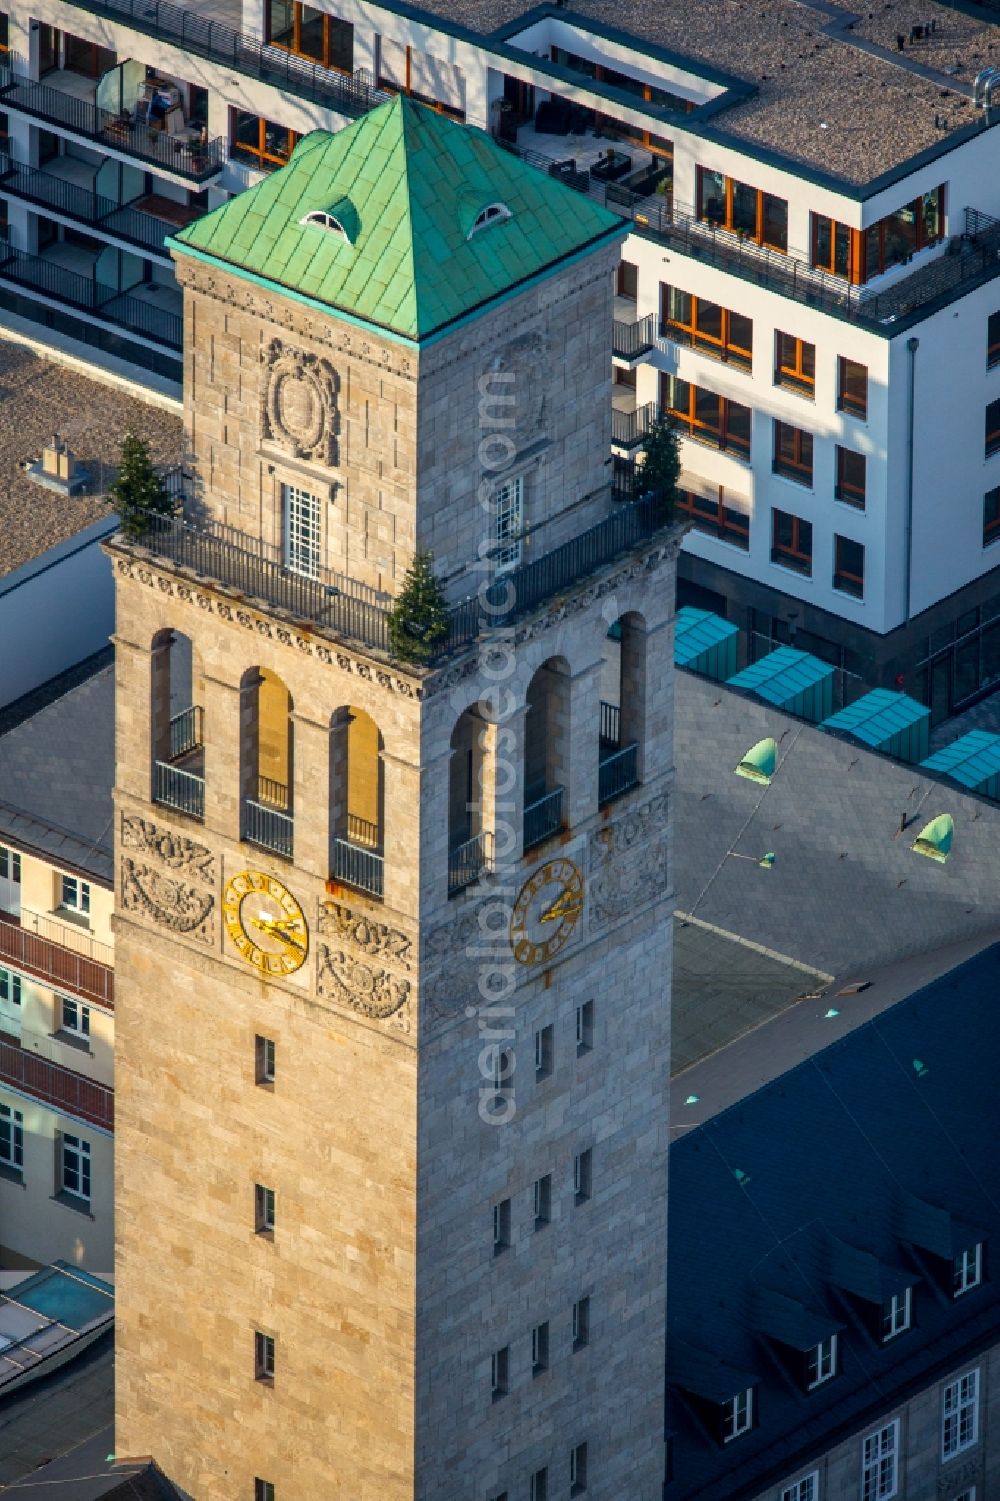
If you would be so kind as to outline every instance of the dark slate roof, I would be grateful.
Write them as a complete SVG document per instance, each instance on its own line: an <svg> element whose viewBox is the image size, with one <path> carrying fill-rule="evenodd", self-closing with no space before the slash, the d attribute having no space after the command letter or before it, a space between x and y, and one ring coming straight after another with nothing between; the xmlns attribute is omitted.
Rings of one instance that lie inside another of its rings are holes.
<svg viewBox="0 0 1000 1501"><path fill-rule="evenodd" d="M1000 1339L1000 1277L953 1301L947 1292L950 1263L936 1259L979 1239L1000 1247L1000 1171L995 1148L1000 1117L994 1074L1000 1045L999 944L978 955L675 1142L671 1149L667 1359L674 1480L665 1493L676 1501L741 1501L789 1478L839 1440L890 1412L903 1397ZM707 1375L712 1366L755 1374L758 1422L752 1431L723 1447L712 1432L708 1385L717 1401L718 1379ZM812 1393L803 1392L793 1374L795 1347L838 1329L841 1372ZM878 1309L867 1300L912 1285L915 1326L883 1347L869 1331Z"/></svg>
<svg viewBox="0 0 1000 1501"><path fill-rule="evenodd" d="M0 839L33 852L109 886L113 881L114 669L108 665L0 736Z"/></svg>
<svg viewBox="0 0 1000 1501"><path fill-rule="evenodd" d="M74 1501L179 1501L179 1494L152 1462L141 1460L116 1464L113 1459L114 1437L113 1427L107 1427L76 1446L68 1452L6 1488L2 1493L19 1501L51 1501L55 1495Z"/></svg>
<svg viewBox="0 0 1000 1501"><path fill-rule="evenodd" d="M683 912L841 979L865 977L872 968L981 935L984 943L1000 934L1000 805L817 728L723 686L682 671L676 675L675 767L675 854L676 906ZM940 813L950 813L956 825L952 853L944 866L912 852L911 846L924 824ZM778 742L778 766L769 787L733 775L748 748L768 735ZM758 857L772 850L777 858L768 870L730 854Z"/></svg>

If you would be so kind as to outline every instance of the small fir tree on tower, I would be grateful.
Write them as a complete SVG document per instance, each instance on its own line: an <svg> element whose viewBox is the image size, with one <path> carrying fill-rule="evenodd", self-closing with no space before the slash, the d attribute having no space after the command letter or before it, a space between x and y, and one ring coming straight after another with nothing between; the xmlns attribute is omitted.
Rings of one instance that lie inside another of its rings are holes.
<svg viewBox="0 0 1000 1501"><path fill-rule="evenodd" d="M393 654L402 660L419 664L429 662L448 635L450 626L448 609L443 590L433 570L433 556L428 552L417 552L406 574L400 591L389 614L389 635Z"/></svg>
<svg viewBox="0 0 1000 1501"><path fill-rule="evenodd" d="M120 517L122 531L127 538L136 539L146 530L152 516L170 516L174 510L174 503L152 463L148 444L130 428L125 437L121 449L118 476L107 493Z"/></svg>
<svg viewBox="0 0 1000 1501"><path fill-rule="evenodd" d="M654 420L643 446L644 460L637 477L637 490L657 496L672 513L676 497L681 465L680 460L678 431L670 417L660 416Z"/></svg>

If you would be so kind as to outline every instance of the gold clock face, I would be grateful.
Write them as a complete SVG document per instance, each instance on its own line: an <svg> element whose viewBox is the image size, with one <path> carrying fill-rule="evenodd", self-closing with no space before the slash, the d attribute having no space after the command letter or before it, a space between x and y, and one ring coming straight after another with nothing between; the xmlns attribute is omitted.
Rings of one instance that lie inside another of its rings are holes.
<svg viewBox="0 0 1000 1501"><path fill-rule="evenodd" d="M308 929L305 916L297 900L279 880L261 871L247 870L234 876L227 884L223 897L223 918L230 939L243 958L266 974L290 975L300 968L308 954Z"/></svg>
<svg viewBox="0 0 1000 1501"><path fill-rule="evenodd" d="M569 859L556 858L539 867L524 884L515 902L510 929L510 940L515 959L524 964L534 964L550 960L568 941L582 912L584 899L584 880L580 869Z"/></svg>

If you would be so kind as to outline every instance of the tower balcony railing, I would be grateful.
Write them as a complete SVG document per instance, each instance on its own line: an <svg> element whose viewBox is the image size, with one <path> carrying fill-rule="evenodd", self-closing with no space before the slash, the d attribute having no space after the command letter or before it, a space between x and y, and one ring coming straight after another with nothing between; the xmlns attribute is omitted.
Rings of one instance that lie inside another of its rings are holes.
<svg viewBox="0 0 1000 1501"><path fill-rule="evenodd" d="M58 1111L109 1131L114 1130L114 1093L113 1089L11 1042L0 1040L0 1083L41 1102Z"/></svg>
<svg viewBox="0 0 1000 1501"><path fill-rule="evenodd" d="M16 71L9 63L0 64L0 99L3 109L56 125L75 136L200 184L217 176L226 164L222 139L190 140L152 128L126 111L113 112L48 84L36 82Z"/></svg>
<svg viewBox="0 0 1000 1501"><path fill-rule="evenodd" d="M267 806L253 799L245 798L243 805L244 813L242 839L289 859L293 858L294 840L294 821L291 815L276 808Z"/></svg>
<svg viewBox="0 0 1000 1501"><path fill-rule="evenodd" d="M205 779L201 776L169 763L155 761L154 766L154 802L169 807L201 821L204 821L205 799Z"/></svg>
<svg viewBox="0 0 1000 1501"><path fill-rule="evenodd" d="M205 19L197 11L162 0L71 0L72 4L89 13L124 23L138 32L175 45L190 54L215 61L247 77L270 84L288 94L317 103L353 119L359 117L391 96L375 87L370 73L362 69L350 76L331 70L240 32L223 22Z"/></svg>
<svg viewBox="0 0 1000 1501"><path fill-rule="evenodd" d="M333 839L332 858L332 875L334 879L382 901L384 893L384 856L380 851L354 843L351 839L338 838Z"/></svg>
<svg viewBox="0 0 1000 1501"><path fill-rule="evenodd" d="M204 745L203 734L203 711L201 706L192 705L172 717L169 723L170 760L172 761L201 749Z"/></svg>
<svg viewBox="0 0 1000 1501"><path fill-rule="evenodd" d="M41 293L57 302L90 312L94 317L174 350L182 348L182 318L127 291L118 291L89 276L82 275L52 260L3 244L0 248L0 279Z"/></svg>
<svg viewBox="0 0 1000 1501"><path fill-rule="evenodd" d="M526 851L538 845L558 832L562 826L562 809L564 790L562 786L557 786L551 790L535 796L530 788L523 812L523 847Z"/></svg>
<svg viewBox="0 0 1000 1501"><path fill-rule="evenodd" d="M80 185L39 168L33 168L8 156L0 155L0 193L50 210L85 227L98 229L143 251L164 255L164 239L175 231L175 226L135 207L133 203L119 203Z"/></svg>
<svg viewBox="0 0 1000 1501"><path fill-rule="evenodd" d="M459 844L450 851L448 862L448 896L455 895L469 886L474 884L493 870L493 835L491 831L485 830Z"/></svg>
<svg viewBox="0 0 1000 1501"><path fill-rule="evenodd" d="M151 518L137 545L252 602L254 598L291 616L391 656L389 612L385 605L341 586L291 573L279 561L233 539L212 525L196 526L180 516ZM673 522L672 502L654 494L636 500L614 503L603 520L559 546L503 573L480 594L472 595L449 608L449 632L432 659L432 664L473 643L481 634L510 623L537 608L629 550L657 535Z"/></svg>
<svg viewBox="0 0 1000 1501"><path fill-rule="evenodd" d="M600 740L608 747L619 748L621 741L621 711L619 706L602 700L600 706Z"/></svg>
<svg viewBox="0 0 1000 1501"><path fill-rule="evenodd" d="M19 919L0 911L0 961L31 975L49 985L110 1009L114 1003L113 953L109 946L94 939L91 935L57 919L22 907Z"/></svg>
<svg viewBox="0 0 1000 1501"><path fill-rule="evenodd" d="M264 775L257 775L257 801L263 806L287 814L289 807L289 791L287 783Z"/></svg>
<svg viewBox="0 0 1000 1501"><path fill-rule="evenodd" d="M602 752L599 758L599 805L603 807L621 796L639 784L638 773L638 746L635 741L625 746L606 753Z"/></svg>
<svg viewBox="0 0 1000 1501"><path fill-rule="evenodd" d="M347 816L347 839L351 844L370 850L378 850L381 844L381 835L378 823L360 817L350 812Z"/></svg>

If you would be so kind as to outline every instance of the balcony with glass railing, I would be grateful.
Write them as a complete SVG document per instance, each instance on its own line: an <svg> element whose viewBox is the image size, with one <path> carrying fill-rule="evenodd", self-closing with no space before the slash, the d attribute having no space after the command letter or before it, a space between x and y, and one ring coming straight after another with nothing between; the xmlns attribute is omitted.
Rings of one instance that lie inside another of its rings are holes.
<svg viewBox="0 0 1000 1501"><path fill-rule="evenodd" d="M0 1042L0 1083L65 1115L111 1132L114 1128L114 1090L109 1087L26 1049L16 1042L3 1038Z"/></svg>

